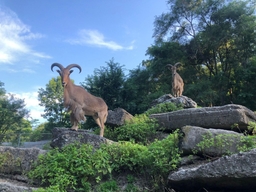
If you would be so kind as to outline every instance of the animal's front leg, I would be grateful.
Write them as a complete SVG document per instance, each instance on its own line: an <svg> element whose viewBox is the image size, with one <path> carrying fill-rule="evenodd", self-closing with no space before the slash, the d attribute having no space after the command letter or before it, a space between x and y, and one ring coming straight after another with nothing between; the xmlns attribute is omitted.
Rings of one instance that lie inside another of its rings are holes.
<svg viewBox="0 0 256 192"><path fill-rule="evenodd" d="M78 129L78 122L75 117L73 111L70 115L70 117L71 123L74 125L70 128L73 130L77 131Z"/></svg>

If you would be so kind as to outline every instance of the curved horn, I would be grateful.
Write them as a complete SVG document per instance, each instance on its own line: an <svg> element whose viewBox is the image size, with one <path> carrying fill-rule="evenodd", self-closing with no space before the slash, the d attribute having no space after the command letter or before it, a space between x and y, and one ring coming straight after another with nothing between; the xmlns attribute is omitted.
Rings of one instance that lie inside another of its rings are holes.
<svg viewBox="0 0 256 192"><path fill-rule="evenodd" d="M178 62L174 64L174 66L181 65L181 64L182 63Z"/></svg>
<svg viewBox="0 0 256 192"><path fill-rule="evenodd" d="M173 67L171 64L167 64L166 66Z"/></svg>
<svg viewBox="0 0 256 192"><path fill-rule="evenodd" d="M59 68L61 70L65 69L64 68L61 64L57 63L53 63L51 66L51 70L53 71L53 69L55 66Z"/></svg>
<svg viewBox="0 0 256 192"><path fill-rule="evenodd" d="M79 73L81 73L82 69L81 68L78 64L71 64L67 66L66 69L70 69L69 70L74 67L78 68L79 69Z"/></svg>

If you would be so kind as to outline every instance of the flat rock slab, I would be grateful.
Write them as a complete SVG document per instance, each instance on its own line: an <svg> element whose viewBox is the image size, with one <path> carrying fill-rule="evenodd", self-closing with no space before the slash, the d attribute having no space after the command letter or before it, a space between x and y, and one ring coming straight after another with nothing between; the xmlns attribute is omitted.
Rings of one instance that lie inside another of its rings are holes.
<svg viewBox="0 0 256 192"><path fill-rule="evenodd" d="M187 109L171 112L166 113L154 114L150 115L150 118L154 118L157 119L161 126L167 130L173 131L178 128L188 125L196 126L206 128L228 129L228 130L232 129L236 130L243 131L247 130L247 128L249 121L256 121L256 116L254 112L245 107L240 105L231 104L217 107L213 107L193 108ZM233 125L239 125L238 126Z"/></svg>
<svg viewBox="0 0 256 192"><path fill-rule="evenodd" d="M33 165L33 164L37 159L40 154L44 154L47 152L44 150L42 150L38 148L20 148L8 147L4 147L0 146L0 154L3 156L0 168L0 173L16 174L20 174L21 175L25 172L29 171Z"/></svg>
<svg viewBox="0 0 256 192"><path fill-rule="evenodd" d="M32 192L36 190L37 188L26 186L25 187L24 183L13 181L7 181L3 179L0 179L0 191L3 192Z"/></svg>
<svg viewBox="0 0 256 192"><path fill-rule="evenodd" d="M218 157L223 156L229 154L234 154L240 152L239 147L240 148L245 145L243 142L243 138L247 138L243 134L232 131L219 129L207 129L199 127L193 126L185 126L181 128L182 134L183 132L183 137L180 138L180 148L183 153L181 154L184 155L203 155L211 157ZM200 143L202 145L199 147Z"/></svg>
<svg viewBox="0 0 256 192"><path fill-rule="evenodd" d="M169 186L175 190L180 191L196 191L200 190L207 191L210 189L212 190L229 191L255 191L256 187L256 149L250 151L222 157L215 161L207 163L192 167L182 167L177 171L170 173L168 177L168 182Z"/></svg>
<svg viewBox="0 0 256 192"><path fill-rule="evenodd" d="M102 143L112 143L114 142L98 135L92 134L91 132L84 130L77 129L79 130L77 131L67 128L54 128L52 132L52 141L50 144L51 147L56 148L61 148L69 144L75 143L84 144L90 144L95 148L99 148Z"/></svg>

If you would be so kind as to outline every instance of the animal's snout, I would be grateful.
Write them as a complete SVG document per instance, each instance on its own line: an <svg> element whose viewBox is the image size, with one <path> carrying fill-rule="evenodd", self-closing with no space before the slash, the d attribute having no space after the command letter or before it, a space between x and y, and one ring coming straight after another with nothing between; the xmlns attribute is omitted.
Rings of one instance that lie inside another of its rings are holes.
<svg viewBox="0 0 256 192"><path fill-rule="evenodd" d="M62 83L63 88L66 84L66 82L62 82Z"/></svg>

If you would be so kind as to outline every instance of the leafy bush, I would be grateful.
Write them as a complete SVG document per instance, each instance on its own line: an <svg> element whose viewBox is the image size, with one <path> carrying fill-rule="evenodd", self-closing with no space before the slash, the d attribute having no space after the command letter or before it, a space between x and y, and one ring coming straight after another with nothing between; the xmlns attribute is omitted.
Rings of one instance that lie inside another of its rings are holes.
<svg viewBox="0 0 256 192"><path fill-rule="evenodd" d="M59 190L64 191L68 189L84 190L88 190L88 182L98 182L101 178L102 175L107 174L110 169L104 161L109 158L108 154L100 150L93 153L93 147L90 145L81 145L73 144L65 147L60 151L56 149L50 151L45 155L39 157L37 164L33 170L29 172L29 177L40 180L42 185L49 186L59 186Z"/></svg>
<svg viewBox="0 0 256 192"><path fill-rule="evenodd" d="M49 191L53 190L55 188L62 192L69 190L82 191L90 191L91 184L99 183L101 180L111 178L112 174L128 170L134 173L143 173L147 176L154 175L154 183L158 182L157 178L161 178L177 166L180 157L176 140L177 136L177 132L169 136L165 139L161 141L156 141L148 146L137 144L130 142L119 142L115 144L103 144L99 149L95 150L92 146L87 144L81 145L73 144L66 146L61 150L54 149L50 151L44 156L40 156L37 163L29 173L29 177L41 181L42 186L48 187ZM108 182L99 186L101 190L99 191L113 191L118 190L114 182Z"/></svg>
<svg viewBox="0 0 256 192"><path fill-rule="evenodd" d="M255 137L251 136L238 135L230 134L220 134L215 136L215 138L210 132L204 135L203 136L203 140L198 143L197 145L197 149L193 149L194 153L196 153L199 151L201 151L203 155L209 157L209 154L205 154L205 151L208 149L214 148L218 149L218 154L215 155L220 156L224 154L226 155L230 155L232 154L230 150L234 144L236 144L236 148L241 152L248 151L256 147L255 144ZM238 140L241 142L236 143L236 139L238 142Z"/></svg>
<svg viewBox="0 0 256 192"><path fill-rule="evenodd" d="M119 190L118 186L116 181L112 180L109 181L101 183L97 189L97 191L102 192L118 192Z"/></svg>
<svg viewBox="0 0 256 192"><path fill-rule="evenodd" d="M128 141L136 143L144 144L145 145L153 141L156 136L156 131L159 127L158 123L154 119L150 119L147 115L143 114L139 115L135 115L132 120L128 121L124 125L119 127L113 128L106 127L105 130L104 136L114 141Z"/></svg>
<svg viewBox="0 0 256 192"><path fill-rule="evenodd" d="M128 122L124 125L120 127L115 129L115 131L117 135L117 140L120 141L131 141L137 143L144 144L148 144L154 137L156 133L157 128L159 127L158 123L154 119L150 119L147 115L143 114L139 115L137 115L133 117L133 119Z"/></svg>
<svg viewBox="0 0 256 192"><path fill-rule="evenodd" d="M147 115L161 113L169 112L174 111L180 110L183 109L182 105L175 105L174 103L168 102L164 102L166 103L162 103L155 106L151 108L144 113Z"/></svg>
<svg viewBox="0 0 256 192"><path fill-rule="evenodd" d="M111 162L112 169L116 172L118 172L128 170L136 172L143 170L140 168L144 167L145 163L148 159L148 148L145 146L129 142L118 142L117 144L107 145L102 146L102 150L107 152L111 157Z"/></svg>
<svg viewBox="0 0 256 192"><path fill-rule="evenodd" d="M131 120L127 122L122 126L115 128L106 127L104 135L105 137L115 141L129 141L142 144L148 144L153 141L156 137L156 131L161 129L158 124L157 121L149 117L150 114L161 113L179 110L182 109L182 105L178 106L172 103L169 102L165 103L159 104L153 107L144 113L139 115L135 115ZM99 135L99 129L98 129L94 132Z"/></svg>
<svg viewBox="0 0 256 192"><path fill-rule="evenodd" d="M254 136L255 134L256 136L256 122L250 121L249 121L248 125L249 124L248 126L248 130L250 130Z"/></svg>

